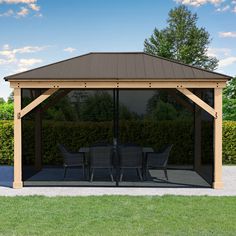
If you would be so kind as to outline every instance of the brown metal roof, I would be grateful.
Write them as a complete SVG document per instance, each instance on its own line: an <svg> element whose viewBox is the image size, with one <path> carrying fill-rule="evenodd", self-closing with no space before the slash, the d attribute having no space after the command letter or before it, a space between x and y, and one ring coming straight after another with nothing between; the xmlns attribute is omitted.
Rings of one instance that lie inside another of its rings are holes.
<svg viewBox="0 0 236 236"><path fill-rule="evenodd" d="M104 79L111 80L115 79L119 80L126 79L143 80L147 79L151 80L160 79L179 79L183 80L198 79L212 79L227 80L232 77L209 71L164 58L158 56L154 56L141 52L136 53L91 53L83 55L48 65L24 72L9 76L4 78L6 81L11 80L93 80Z"/></svg>

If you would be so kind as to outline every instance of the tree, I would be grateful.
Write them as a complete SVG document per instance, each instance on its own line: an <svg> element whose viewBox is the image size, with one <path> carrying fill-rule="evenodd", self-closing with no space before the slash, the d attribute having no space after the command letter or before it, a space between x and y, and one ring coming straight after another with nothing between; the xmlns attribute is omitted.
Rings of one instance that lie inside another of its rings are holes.
<svg viewBox="0 0 236 236"><path fill-rule="evenodd" d="M12 91L9 96L7 102L9 103L13 103L14 101L14 92Z"/></svg>
<svg viewBox="0 0 236 236"><path fill-rule="evenodd" d="M157 121L158 120L175 120L178 114L176 110L172 104L163 102L162 100L159 100L156 105L151 111L149 115L150 115L152 119Z"/></svg>
<svg viewBox="0 0 236 236"><path fill-rule="evenodd" d="M105 121L112 121L114 118L114 106L113 99L112 95L107 92L103 91L97 91L93 94L88 95L88 96L83 100L79 106L79 119L85 121L94 121L98 122ZM135 113L130 111L129 110L125 105L120 103L119 106L119 119L122 120L126 120L137 119L138 117L139 116Z"/></svg>
<svg viewBox="0 0 236 236"><path fill-rule="evenodd" d="M236 120L236 78L234 78L226 85L228 86L224 89L223 98L223 118L226 120Z"/></svg>
<svg viewBox="0 0 236 236"><path fill-rule="evenodd" d="M150 38L145 40L144 45L144 51L149 54L154 55L160 56L171 59L177 60L184 63L206 69L211 70L215 70L218 64L218 60L214 57L207 56L208 47L211 41L209 33L203 28L197 28L197 22L198 18L197 14L193 14L187 7L182 5L173 9L169 13L169 17L167 21L168 26L160 31L156 27L153 34Z"/></svg>
<svg viewBox="0 0 236 236"><path fill-rule="evenodd" d="M3 103L1 104L0 105L0 120L12 120L14 116L14 107L13 103Z"/></svg>
<svg viewBox="0 0 236 236"><path fill-rule="evenodd" d="M0 104L4 104L5 102L4 98L0 97Z"/></svg>

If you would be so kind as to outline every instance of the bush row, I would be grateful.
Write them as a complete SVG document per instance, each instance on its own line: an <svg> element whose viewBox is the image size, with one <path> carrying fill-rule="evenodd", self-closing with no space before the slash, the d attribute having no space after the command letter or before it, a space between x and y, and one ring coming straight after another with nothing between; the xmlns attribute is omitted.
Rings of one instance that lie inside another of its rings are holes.
<svg viewBox="0 0 236 236"><path fill-rule="evenodd" d="M136 143L143 146L150 146L157 150L166 144L173 143L174 147L170 157L170 163L187 164L193 163L194 143L193 139L194 135L193 121L160 121L157 123L146 121L142 122L138 121L120 121L120 143ZM97 142L106 141L111 143L113 135L112 122L56 122L44 121L42 132L43 164L62 164L62 159L57 148L57 143L62 143L69 147L72 151L77 151L81 147L85 147ZM13 121L0 121L0 164L5 164L9 165L13 164ZM236 121L225 121L223 124L223 164L236 164ZM24 162L27 164L32 164L34 160L34 123L31 121L23 121L23 150ZM203 123L202 144L204 158L203 162L206 163L211 159L212 136L211 125L208 123Z"/></svg>

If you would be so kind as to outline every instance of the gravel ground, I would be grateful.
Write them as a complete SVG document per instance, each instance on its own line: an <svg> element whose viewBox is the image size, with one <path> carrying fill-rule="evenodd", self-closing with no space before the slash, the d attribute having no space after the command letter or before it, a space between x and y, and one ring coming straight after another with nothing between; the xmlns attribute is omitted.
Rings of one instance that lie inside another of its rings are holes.
<svg viewBox="0 0 236 236"><path fill-rule="evenodd" d="M124 188L120 187L116 188L110 187L27 187L20 189L12 189L13 172L13 168L8 166L2 166L0 169L0 196L24 196L33 195L56 196L88 196L97 195L95 196L104 195L120 195L141 196L168 195L193 195L198 196L202 195L215 196L236 196L236 166L223 166L223 176L224 188L220 190L216 190L208 188Z"/></svg>

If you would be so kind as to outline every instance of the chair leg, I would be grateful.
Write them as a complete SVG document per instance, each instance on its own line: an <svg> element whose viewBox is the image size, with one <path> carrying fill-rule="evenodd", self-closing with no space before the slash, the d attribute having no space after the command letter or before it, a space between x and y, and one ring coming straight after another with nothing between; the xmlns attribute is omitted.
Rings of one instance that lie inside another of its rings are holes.
<svg viewBox="0 0 236 236"><path fill-rule="evenodd" d="M168 181L167 169L164 169L165 176Z"/></svg>
<svg viewBox="0 0 236 236"><path fill-rule="evenodd" d="M94 168L92 168L91 177L90 178L90 182L94 181L93 180L94 172Z"/></svg>
<svg viewBox="0 0 236 236"><path fill-rule="evenodd" d="M144 170L145 174L144 172L144 177L146 181L148 178L148 176L149 170L147 166Z"/></svg>
<svg viewBox="0 0 236 236"><path fill-rule="evenodd" d="M85 179L85 168L83 164L82 168L83 172L83 179Z"/></svg>
<svg viewBox="0 0 236 236"><path fill-rule="evenodd" d="M121 167L120 180L119 181L121 182L123 178L123 173L124 171Z"/></svg>
<svg viewBox="0 0 236 236"><path fill-rule="evenodd" d="M114 180L112 172L113 169L111 168L109 168L110 175L112 183L113 181L114 183Z"/></svg>
<svg viewBox="0 0 236 236"><path fill-rule="evenodd" d="M140 168L137 168L138 175L141 181L143 181L143 180Z"/></svg>
<svg viewBox="0 0 236 236"><path fill-rule="evenodd" d="M63 180L65 179L67 171L67 167L64 167L64 171Z"/></svg>

